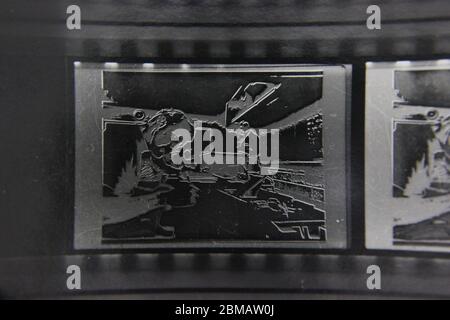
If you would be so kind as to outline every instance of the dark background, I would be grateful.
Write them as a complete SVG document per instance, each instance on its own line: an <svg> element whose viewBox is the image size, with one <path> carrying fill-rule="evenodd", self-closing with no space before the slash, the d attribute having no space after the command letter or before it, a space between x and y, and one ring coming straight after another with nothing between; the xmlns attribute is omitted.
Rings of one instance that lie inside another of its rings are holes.
<svg viewBox="0 0 450 320"><path fill-rule="evenodd" d="M428 147L428 142L432 140L435 136L431 126L421 125L403 124L405 123L397 122L393 136L393 163L395 164L393 172L393 197L399 197L404 196L403 191L413 170L416 170L416 163L426 157L424 161L429 161L427 157Z"/></svg>
<svg viewBox="0 0 450 320"><path fill-rule="evenodd" d="M84 273L82 295L91 296L132 293L157 297L177 295L221 297L257 294L267 297L299 297L318 294L333 296L344 294L377 296L450 297L448 254L364 250L364 61L449 58L450 54L450 2L443 0L405 0L376 2L381 8L382 30L366 29L366 7L375 2L362 0L248 1L239 0L223 1L182 0L160 1L29 1L3 0L0 4L0 258L0 295L7 297L45 297L58 295L73 296L65 287L65 266L74 263L80 265ZM221 253L199 250L187 252L137 250L122 254L117 250L102 254L97 251L75 252L72 248L74 148L73 83L73 60L94 61L178 63L353 63L351 126L349 145L349 184L347 192L351 210L350 248L346 250L270 250L226 249ZM374 294L365 288L366 268L371 262L380 265L384 275L383 290ZM65 28L66 8L70 3L81 6L82 30L69 31Z"/></svg>

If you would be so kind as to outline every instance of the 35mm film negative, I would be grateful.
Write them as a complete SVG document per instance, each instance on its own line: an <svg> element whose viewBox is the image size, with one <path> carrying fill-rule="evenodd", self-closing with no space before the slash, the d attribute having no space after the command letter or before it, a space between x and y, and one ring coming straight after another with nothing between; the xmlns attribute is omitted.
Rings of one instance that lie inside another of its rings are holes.
<svg viewBox="0 0 450 320"><path fill-rule="evenodd" d="M74 243L77 249L168 247L276 247L343 248L347 247L346 172L346 147L351 66L321 65L163 65L74 62L76 134L75 224Z"/></svg>
<svg viewBox="0 0 450 320"><path fill-rule="evenodd" d="M450 251L450 229L449 225L450 213L450 126L450 60L445 60L416 62L404 61L393 63L367 63L366 94L366 243L368 248L379 249L417 250L428 251Z"/></svg>

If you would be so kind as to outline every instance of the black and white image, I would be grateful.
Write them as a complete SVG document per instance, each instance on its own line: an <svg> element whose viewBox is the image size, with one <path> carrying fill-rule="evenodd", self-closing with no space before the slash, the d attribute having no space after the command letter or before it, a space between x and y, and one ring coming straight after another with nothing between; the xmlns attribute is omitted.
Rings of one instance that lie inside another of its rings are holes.
<svg viewBox="0 0 450 320"><path fill-rule="evenodd" d="M445 67L446 61L419 63L406 62L398 63L392 69L368 65L368 114L366 120L367 125L374 127L378 119L375 113L391 116L382 120L391 124L391 154L379 149L390 161L390 169L392 185L389 203L392 209L382 208L392 215L386 219L386 214L378 213L380 220L375 221L375 207L372 205L376 202L373 181L377 182L373 176L374 171L367 170L370 186L366 193L369 205L367 215L372 222L366 226L369 234L368 243L375 242L370 237L370 230L377 224L385 223L392 233L390 237L393 247L418 249L422 246L439 250L450 247L450 152L450 98L449 94L450 82L450 70ZM382 94L380 87L375 90L372 77L376 76L391 76L392 90L386 89L385 95L381 98L385 104L381 105L376 99ZM367 152L371 152L374 140L369 140ZM376 165L370 156L367 161ZM387 101L392 96L391 102ZM380 160L378 165L383 165Z"/></svg>
<svg viewBox="0 0 450 320"><path fill-rule="evenodd" d="M216 69L209 67L166 67L134 65L75 63L77 126L80 135L77 139L78 179L76 185L77 195L75 244L79 247L138 247L162 244L205 243L209 241L224 243L228 241L308 243L312 245L336 246L345 245L345 190L342 199L328 187L333 178L345 183L344 172L333 172L340 165L344 166L346 69L341 67L241 68ZM324 80L328 74L343 88L333 102ZM332 132L341 132L342 138L333 137L335 152L331 154L326 144ZM86 123L94 126L93 137L84 130ZM184 140L174 136L180 130L189 137ZM332 125L325 122L331 117L337 119ZM89 192L81 186L87 183L89 179ZM95 179L85 175L90 169ZM88 207L97 207L96 212L89 212ZM83 80L96 82L91 87Z"/></svg>

